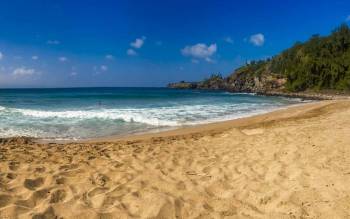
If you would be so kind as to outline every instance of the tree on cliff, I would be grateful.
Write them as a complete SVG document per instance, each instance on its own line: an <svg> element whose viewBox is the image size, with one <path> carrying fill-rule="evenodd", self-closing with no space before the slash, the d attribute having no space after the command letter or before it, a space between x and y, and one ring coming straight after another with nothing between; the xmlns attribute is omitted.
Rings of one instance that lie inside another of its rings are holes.
<svg viewBox="0 0 350 219"><path fill-rule="evenodd" d="M300 91L308 89L318 90L325 89L350 90L350 30L347 24L343 24L332 32L332 34L328 36L322 37L318 35L313 35L306 43L298 43L283 52L265 64L270 64L270 71L285 76L287 79L286 89L293 91Z"/></svg>

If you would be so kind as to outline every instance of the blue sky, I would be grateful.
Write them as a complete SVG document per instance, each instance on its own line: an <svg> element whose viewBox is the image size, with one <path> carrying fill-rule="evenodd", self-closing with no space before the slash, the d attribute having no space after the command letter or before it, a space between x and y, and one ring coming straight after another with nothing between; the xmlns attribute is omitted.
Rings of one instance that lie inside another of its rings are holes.
<svg viewBox="0 0 350 219"><path fill-rule="evenodd" d="M107 1L77 0L73 1L15 0L7 1L0 1L0 87L59 87L104 86L164 86L170 82L182 80L196 81L217 72L227 75L248 60L265 58L276 54L292 45L297 41L304 41L313 34L326 35L341 23L350 22L350 1L342 0L323 1L309 0L264 1L260 0L230 1L183 0L171 1L133 0Z"/></svg>

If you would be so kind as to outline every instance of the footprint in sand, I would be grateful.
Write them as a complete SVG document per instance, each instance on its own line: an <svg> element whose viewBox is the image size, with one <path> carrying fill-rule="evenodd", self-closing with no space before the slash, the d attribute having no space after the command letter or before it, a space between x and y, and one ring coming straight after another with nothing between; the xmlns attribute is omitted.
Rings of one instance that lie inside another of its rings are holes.
<svg viewBox="0 0 350 219"><path fill-rule="evenodd" d="M30 208L34 208L42 203L47 198L50 193L49 189L41 189L43 190L38 190L32 193L29 198L21 200L17 200L15 203L15 205L24 206L22 207Z"/></svg>
<svg viewBox="0 0 350 219"><path fill-rule="evenodd" d="M10 170L15 171L19 169L20 163L18 162L13 161L9 162L8 166Z"/></svg>
<svg viewBox="0 0 350 219"><path fill-rule="evenodd" d="M25 179L24 183L24 187L25 187L30 190L34 190L39 187L44 183L44 179L41 177L34 179Z"/></svg>
<svg viewBox="0 0 350 219"><path fill-rule="evenodd" d="M12 196L3 194L4 195L0 195L0 208L6 206L10 204L12 200Z"/></svg>
<svg viewBox="0 0 350 219"><path fill-rule="evenodd" d="M66 191L62 189L59 189L53 192L52 193L50 199L50 203L56 203L63 202L65 198L67 195Z"/></svg>
<svg viewBox="0 0 350 219"><path fill-rule="evenodd" d="M37 214L32 217L34 219L50 218L59 218L55 213L53 208L51 207L48 208L42 213Z"/></svg>
<svg viewBox="0 0 350 219"><path fill-rule="evenodd" d="M186 190L186 184L182 181L181 181L177 183L176 188L179 190Z"/></svg>
<svg viewBox="0 0 350 219"><path fill-rule="evenodd" d="M66 170L64 171L76 169L80 166L77 164L65 164L67 165L63 165L59 167L59 170Z"/></svg>
<svg viewBox="0 0 350 219"><path fill-rule="evenodd" d="M56 184L60 185L61 184L65 184L66 180L66 178L60 176L58 177L57 177L55 181L56 183Z"/></svg>
<svg viewBox="0 0 350 219"><path fill-rule="evenodd" d="M6 178L10 180L12 180L16 179L17 175L14 173L7 173Z"/></svg>
<svg viewBox="0 0 350 219"><path fill-rule="evenodd" d="M45 172L46 168L44 167L36 167L35 170L35 172L41 173Z"/></svg>
<svg viewBox="0 0 350 219"><path fill-rule="evenodd" d="M94 174L91 178L93 184L104 187L110 179L106 175L98 173Z"/></svg>

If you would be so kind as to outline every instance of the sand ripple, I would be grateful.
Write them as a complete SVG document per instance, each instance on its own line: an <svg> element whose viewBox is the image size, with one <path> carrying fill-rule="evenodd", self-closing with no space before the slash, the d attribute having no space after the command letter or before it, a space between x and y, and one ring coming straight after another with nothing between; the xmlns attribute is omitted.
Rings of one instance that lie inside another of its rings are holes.
<svg viewBox="0 0 350 219"><path fill-rule="evenodd" d="M164 137L141 140L98 143L40 144L26 138L0 140L0 218L350 218L350 102L339 102L324 104L312 108L290 109L283 114L284 119L276 120L273 115L261 122L229 129L223 132L191 134L174 137Z"/></svg>

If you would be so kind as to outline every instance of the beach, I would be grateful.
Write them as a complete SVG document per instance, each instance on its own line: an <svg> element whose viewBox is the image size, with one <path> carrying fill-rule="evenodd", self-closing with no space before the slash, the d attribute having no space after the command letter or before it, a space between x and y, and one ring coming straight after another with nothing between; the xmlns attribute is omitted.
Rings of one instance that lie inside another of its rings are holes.
<svg viewBox="0 0 350 219"><path fill-rule="evenodd" d="M50 142L45 143L29 138L9 138L0 140L0 218L350 218L350 212L350 112L350 100L336 100L310 103L295 106L261 115L151 134L135 135L119 138L113 137L77 142L60 143Z"/></svg>
<svg viewBox="0 0 350 219"><path fill-rule="evenodd" d="M5 138L21 136L52 140L82 140L99 138L109 136L123 136L148 132L157 132L182 127L230 120L260 114L304 102L299 98L288 98L277 96L266 96L244 93L233 93L222 91L200 90L182 90L163 88L69 88L49 89L8 89L0 90L0 138Z"/></svg>

